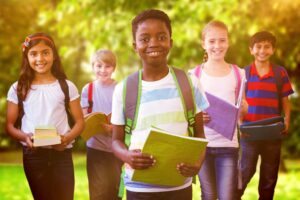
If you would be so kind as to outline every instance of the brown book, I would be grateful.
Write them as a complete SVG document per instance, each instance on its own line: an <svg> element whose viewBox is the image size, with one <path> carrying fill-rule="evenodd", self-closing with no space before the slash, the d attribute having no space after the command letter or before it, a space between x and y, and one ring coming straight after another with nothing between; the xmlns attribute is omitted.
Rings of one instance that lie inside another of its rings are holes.
<svg viewBox="0 0 300 200"><path fill-rule="evenodd" d="M108 135L101 124L110 124L110 118L111 114L107 115L105 113L99 112L95 112L85 116L85 128L83 132L81 133L81 137L86 141L93 136L97 134L103 134Z"/></svg>

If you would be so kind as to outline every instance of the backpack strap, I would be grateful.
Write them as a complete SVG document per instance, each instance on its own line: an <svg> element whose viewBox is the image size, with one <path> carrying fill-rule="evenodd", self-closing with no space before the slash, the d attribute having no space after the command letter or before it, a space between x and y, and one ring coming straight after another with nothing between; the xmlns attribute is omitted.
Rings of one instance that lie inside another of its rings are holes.
<svg viewBox="0 0 300 200"><path fill-rule="evenodd" d="M91 113L92 112L93 104L93 82L90 82L88 86L88 101L89 107L88 105L87 113Z"/></svg>
<svg viewBox="0 0 300 200"><path fill-rule="evenodd" d="M176 87L180 95L181 101L183 105L186 121L187 119L188 124L188 128L189 136L193 136L194 135L195 115L195 105L193 92L193 88L191 82L191 81L186 73L182 70L172 67L170 69L176 84Z"/></svg>
<svg viewBox="0 0 300 200"><path fill-rule="evenodd" d="M17 92L18 104L18 117L14 125L15 127L20 129L21 128L22 120L22 119L24 115L23 101L21 96L22 95Z"/></svg>
<svg viewBox="0 0 300 200"><path fill-rule="evenodd" d="M136 72L127 77L127 78L124 83L123 88L123 108L125 116L125 142L128 146L130 143L130 138L132 130L135 128L140 103L141 95L141 89L142 71L140 70Z"/></svg>
<svg viewBox="0 0 300 200"><path fill-rule="evenodd" d="M131 131L135 128L137 119L138 112L140 104L141 94L141 89L142 71L140 70L129 76L126 80L124 84L123 91L123 96L124 108L123 108L125 115L125 132L127 136L131 134ZM176 68L170 68L172 75L174 79L182 101L186 119L189 125L189 135L192 136L193 134L193 128L195 121L194 117L195 115L195 105L193 97L193 91L190 80L185 72ZM126 143L126 138L124 143L128 144L130 143Z"/></svg>
<svg viewBox="0 0 300 200"><path fill-rule="evenodd" d="M64 101L65 103L65 107L68 119L69 126L72 128L73 127L75 123L70 111L69 102L70 102L69 89L67 82L65 79L59 79L59 84L63 92L65 97Z"/></svg>
<svg viewBox="0 0 300 200"><path fill-rule="evenodd" d="M198 65L195 67L194 75L198 78L202 77L201 76L202 68L202 64Z"/></svg>
<svg viewBox="0 0 300 200"><path fill-rule="evenodd" d="M237 87L235 91L235 97L236 101L237 101L241 85L241 75L237 66L238 65L232 65L234 73L237 83ZM194 75L198 78L202 77L201 76L203 64L202 64L195 66Z"/></svg>
<svg viewBox="0 0 300 200"><path fill-rule="evenodd" d="M241 85L241 75L237 66L238 65L232 65L235 76L237 82L237 86L235 92L236 101L237 101Z"/></svg>
<svg viewBox="0 0 300 200"><path fill-rule="evenodd" d="M272 64L272 68L274 75L276 86L277 91L278 105L279 114L281 114L282 110L282 90L283 84L282 80L280 67L274 64Z"/></svg>
<svg viewBox="0 0 300 200"><path fill-rule="evenodd" d="M247 81L247 83L249 79L250 81L250 73L251 65L249 65L245 67L244 66L245 74ZM245 94L247 94L248 88L248 84L246 84L245 87Z"/></svg>

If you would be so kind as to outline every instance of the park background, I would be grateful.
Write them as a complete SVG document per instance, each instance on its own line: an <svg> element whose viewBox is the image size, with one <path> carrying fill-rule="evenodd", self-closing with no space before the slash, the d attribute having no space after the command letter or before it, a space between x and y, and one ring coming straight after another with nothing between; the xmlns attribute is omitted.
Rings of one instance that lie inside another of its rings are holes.
<svg viewBox="0 0 300 200"><path fill-rule="evenodd" d="M5 133L6 97L10 85L17 80L20 68L22 50L21 45L27 35L36 32L46 32L52 36L59 50L63 65L69 79L75 83L80 91L84 84L93 79L91 67L89 63L90 55L99 48L107 48L116 53L118 60L114 78L119 81L140 67L140 62L132 47L131 21L136 14L143 10L151 8L162 9L169 15L172 21L173 33L173 47L169 56L169 64L186 70L202 62L203 50L200 45L201 31L206 23L213 19L221 20L227 24L229 29L230 45L226 58L228 62L237 64L242 67L250 63L252 59L249 53L248 43L249 37L257 31L268 30L275 34L278 41L272 61L285 67L289 74L295 94L291 96L292 105L291 125L288 137L283 141L281 169L274 199L296 199L300 194L299 182L300 178L300 137L299 133L300 119L299 82L300 76L300 1L290 0L185 0L147 0L59 0L0 0L0 114L0 197L5 200L32 199L22 168L20 145ZM85 169L85 145L81 138L77 138L74 157L76 178L75 199L88 199L87 179ZM246 190L245 199L257 199L257 174ZM194 188L194 200L200 199L199 183Z"/></svg>

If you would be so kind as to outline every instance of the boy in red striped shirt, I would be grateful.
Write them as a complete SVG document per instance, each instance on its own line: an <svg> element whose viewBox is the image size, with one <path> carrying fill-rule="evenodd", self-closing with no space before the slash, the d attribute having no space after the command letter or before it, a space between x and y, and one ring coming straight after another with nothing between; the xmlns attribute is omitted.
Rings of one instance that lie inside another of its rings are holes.
<svg viewBox="0 0 300 200"><path fill-rule="evenodd" d="M269 59L274 54L276 41L275 36L269 32L265 31L261 31L254 34L250 39L250 53L254 56L255 60L248 68L249 72L248 73L246 89L246 99L248 103L248 114L245 115L243 122L250 122L269 118L279 116L283 113L285 118L284 122L285 128L281 134L287 135L290 122L290 103L288 96L294 92L292 89L286 70L282 67L272 65ZM281 140L272 138L265 140L247 141L246 139L247 135L241 133L241 140L242 156L241 161L242 183L242 189L239 190L237 199L241 199L242 196L247 185L255 173L258 157L261 157L259 184L259 199L273 199L274 192L277 180L280 160ZM281 87L278 86L279 80Z"/></svg>

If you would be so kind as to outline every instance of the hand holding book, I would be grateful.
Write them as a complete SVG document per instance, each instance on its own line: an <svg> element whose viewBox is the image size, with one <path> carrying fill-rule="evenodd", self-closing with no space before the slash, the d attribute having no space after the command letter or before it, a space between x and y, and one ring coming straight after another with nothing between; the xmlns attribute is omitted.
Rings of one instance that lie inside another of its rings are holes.
<svg viewBox="0 0 300 200"><path fill-rule="evenodd" d="M154 160L153 156L148 154L142 153L140 149L135 149L133 150L128 150L125 160L126 163L130 165L132 169L136 169L140 170L147 169L152 166L154 166L156 161Z"/></svg>

